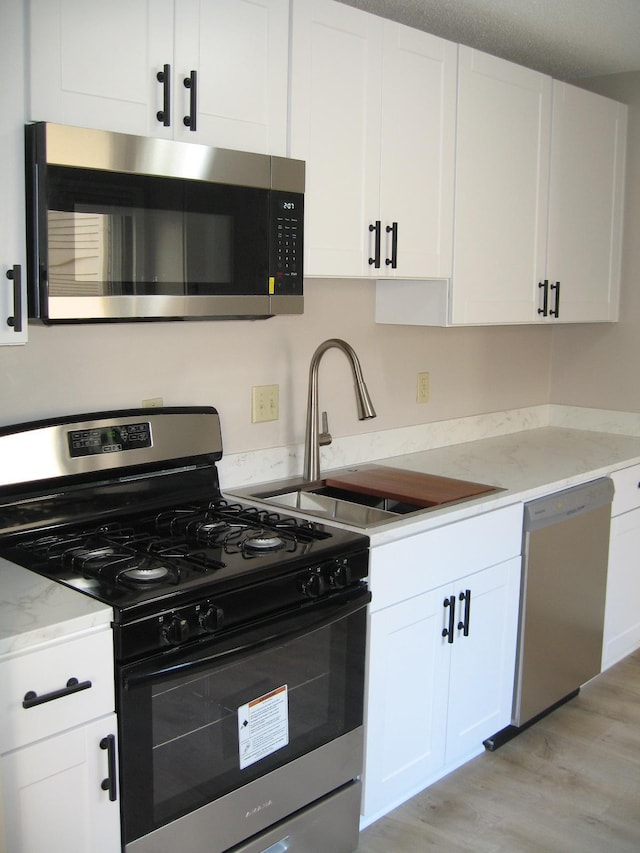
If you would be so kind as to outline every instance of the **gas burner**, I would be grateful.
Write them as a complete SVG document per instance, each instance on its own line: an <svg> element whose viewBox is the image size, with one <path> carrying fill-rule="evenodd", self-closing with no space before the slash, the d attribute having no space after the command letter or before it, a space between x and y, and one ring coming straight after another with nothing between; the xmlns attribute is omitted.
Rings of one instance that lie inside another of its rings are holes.
<svg viewBox="0 0 640 853"><path fill-rule="evenodd" d="M248 537L242 544L244 548L261 552L280 550L281 548L285 547L285 541L280 536L264 533Z"/></svg>
<svg viewBox="0 0 640 853"><path fill-rule="evenodd" d="M149 567L141 566L135 566L124 570L119 574L119 579L125 579L132 582L145 584L150 583L158 583L168 578L171 574L170 569L163 565Z"/></svg>

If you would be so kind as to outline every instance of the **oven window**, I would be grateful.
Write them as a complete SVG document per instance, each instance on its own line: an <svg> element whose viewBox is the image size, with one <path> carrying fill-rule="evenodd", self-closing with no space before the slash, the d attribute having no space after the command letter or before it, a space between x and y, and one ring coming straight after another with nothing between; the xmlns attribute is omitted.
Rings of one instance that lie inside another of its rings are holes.
<svg viewBox="0 0 640 853"><path fill-rule="evenodd" d="M273 642L252 653L232 654L204 668L197 665L180 675L166 674L121 690L121 765L125 839L131 841L358 727L362 722L366 612L364 607L329 624L281 642ZM254 737L248 740L244 735L249 721L255 726Z"/></svg>
<svg viewBox="0 0 640 853"><path fill-rule="evenodd" d="M268 191L200 182L51 166L48 170L47 199L48 252L47 259L49 293L53 296L226 295L265 293L268 274Z"/></svg>

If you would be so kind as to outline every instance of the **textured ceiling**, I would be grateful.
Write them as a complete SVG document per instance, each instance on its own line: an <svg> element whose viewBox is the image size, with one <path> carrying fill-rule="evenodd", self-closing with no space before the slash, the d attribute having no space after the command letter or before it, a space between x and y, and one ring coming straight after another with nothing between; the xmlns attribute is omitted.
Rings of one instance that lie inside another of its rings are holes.
<svg viewBox="0 0 640 853"><path fill-rule="evenodd" d="M631 71L640 71L640 0L339 0L344 3L536 69L565 81Z"/></svg>

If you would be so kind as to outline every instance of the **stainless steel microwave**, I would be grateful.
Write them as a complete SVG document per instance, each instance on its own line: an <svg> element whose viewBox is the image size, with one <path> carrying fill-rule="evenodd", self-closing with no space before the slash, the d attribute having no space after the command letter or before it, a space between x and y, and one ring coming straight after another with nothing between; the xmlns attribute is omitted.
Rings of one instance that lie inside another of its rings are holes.
<svg viewBox="0 0 640 853"><path fill-rule="evenodd" d="M300 314L303 310L303 226L305 165L303 161L179 142L44 123L26 125L28 276L29 316L47 323L150 320L264 318L280 314Z"/></svg>

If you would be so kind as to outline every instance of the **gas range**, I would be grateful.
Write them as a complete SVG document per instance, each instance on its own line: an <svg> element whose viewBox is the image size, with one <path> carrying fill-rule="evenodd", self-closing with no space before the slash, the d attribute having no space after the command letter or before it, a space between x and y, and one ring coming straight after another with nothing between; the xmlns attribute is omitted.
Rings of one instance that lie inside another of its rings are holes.
<svg viewBox="0 0 640 853"><path fill-rule="evenodd" d="M368 540L366 536L227 500L220 489L216 463L222 456L220 421L216 409L191 407L176 409L137 409L61 418L0 429L0 555L113 607L116 660L132 660L146 653L180 646L274 613L302 607L361 584L368 574Z"/></svg>

